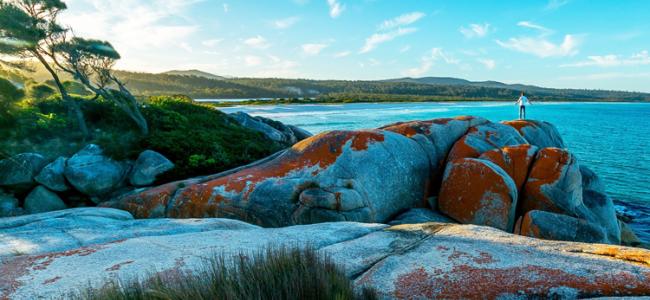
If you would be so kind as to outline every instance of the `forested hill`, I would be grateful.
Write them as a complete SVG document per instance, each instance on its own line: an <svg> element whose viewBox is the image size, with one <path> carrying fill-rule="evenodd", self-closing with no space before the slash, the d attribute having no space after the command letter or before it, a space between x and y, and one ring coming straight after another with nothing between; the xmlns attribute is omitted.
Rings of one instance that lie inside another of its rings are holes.
<svg viewBox="0 0 650 300"><path fill-rule="evenodd" d="M561 101L650 101L650 94L629 92L597 90L555 89L518 85L509 85L497 82L473 82L452 78L407 78L379 81L308 80L304 79L250 78L227 78L195 70L156 74L119 71L117 74L135 94L142 95L184 94L197 99L214 98L318 98L322 100L343 101L366 101L374 99L378 101L394 100L399 101L467 100L513 100L523 89L536 100Z"/></svg>

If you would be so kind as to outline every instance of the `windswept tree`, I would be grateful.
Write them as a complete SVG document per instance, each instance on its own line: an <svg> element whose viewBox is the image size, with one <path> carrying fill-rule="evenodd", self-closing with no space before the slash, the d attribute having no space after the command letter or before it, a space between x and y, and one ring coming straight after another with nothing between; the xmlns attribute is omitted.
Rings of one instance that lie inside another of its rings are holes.
<svg viewBox="0 0 650 300"><path fill-rule="evenodd" d="M38 60L52 77L53 81L71 113L76 119L79 129L84 136L88 138L89 132L85 122L84 116L76 99L70 96L65 89L62 81L51 62L48 58L54 56L54 46L65 41L67 30L57 23L57 18L60 12L66 8L65 3L59 0L0 0L0 54L22 60ZM3 60L2 62L12 64L15 60Z"/></svg>
<svg viewBox="0 0 650 300"><path fill-rule="evenodd" d="M6 79L0 77L0 117L4 119L0 121L0 123L8 118L9 114L9 110L14 106L16 102L23 98L24 94L24 90L20 89L10 81Z"/></svg>
<svg viewBox="0 0 650 300"><path fill-rule="evenodd" d="M144 118L139 109L140 105L135 96L132 95L123 82L116 77L113 72L113 67L120 56L111 44L105 41L86 39L76 37L56 45L55 44L52 58L58 67L70 74L92 92L106 100L113 102L117 106L135 122L143 135L148 135L148 127L146 119Z"/></svg>

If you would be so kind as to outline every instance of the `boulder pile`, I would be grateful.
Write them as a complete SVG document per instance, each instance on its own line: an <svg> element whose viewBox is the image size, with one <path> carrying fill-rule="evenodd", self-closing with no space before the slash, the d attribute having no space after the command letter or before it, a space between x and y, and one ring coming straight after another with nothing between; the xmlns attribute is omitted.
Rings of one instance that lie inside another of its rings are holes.
<svg viewBox="0 0 650 300"><path fill-rule="evenodd" d="M138 190L100 205L127 210L138 218L200 218L221 217L237 219L267 227L276 227L334 221L349 221L388 224L413 207L431 210L435 216L459 223L490 226L507 232L539 238L616 244L627 243L621 236L621 223L617 218L612 199L606 193L596 174L578 163L577 158L568 151L556 128L547 122L525 120L497 123L475 117L457 117L391 124L378 129L350 131L330 131L305 139L285 151L245 167L203 178L196 178ZM417 214L419 219L428 214Z"/></svg>
<svg viewBox="0 0 650 300"><path fill-rule="evenodd" d="M100 147L93 144L89 144L69 158L61 157L49 162L40 154L30 153L20 154L0 161L0 217L39 213L95 204L113 197L118 193L153 184L157 176L174 168L173 163L157 152L148 150L141 153L135 162L114 160L105 155Z"/></svg>

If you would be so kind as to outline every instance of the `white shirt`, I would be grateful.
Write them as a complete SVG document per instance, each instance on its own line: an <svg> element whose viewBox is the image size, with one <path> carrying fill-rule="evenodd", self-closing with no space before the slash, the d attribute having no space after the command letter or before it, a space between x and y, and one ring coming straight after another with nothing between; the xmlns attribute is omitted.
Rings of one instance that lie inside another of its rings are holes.
<svg viewBox="0 0 650 300"><path fill-rule="evenodd" d="M530 103L527 97L526 96L522 96L518 99L517 104L520 106L525 106L530 104Z"/></svg>

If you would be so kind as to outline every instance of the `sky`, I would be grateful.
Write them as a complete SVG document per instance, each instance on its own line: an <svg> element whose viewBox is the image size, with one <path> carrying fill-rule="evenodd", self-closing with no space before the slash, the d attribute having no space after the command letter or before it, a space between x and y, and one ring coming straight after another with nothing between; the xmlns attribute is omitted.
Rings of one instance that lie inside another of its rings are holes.
<svg viewBox="0 0 650 300"><path fill-rule="evenodd" d="M363 80L429 76L462 78L475 81L494 80L509 83L533 84L547 87L605 89L650 92L650 23L648 19L650 0L608 1L576 0L483 1L465 0L256 0L67 0L68 9L61 17L62 23L70 25L78 36L109 40L122 55L118 68L131 71L160 72L171 70L198 69L222 76Z"/></svg>

